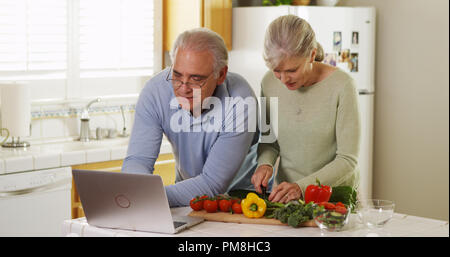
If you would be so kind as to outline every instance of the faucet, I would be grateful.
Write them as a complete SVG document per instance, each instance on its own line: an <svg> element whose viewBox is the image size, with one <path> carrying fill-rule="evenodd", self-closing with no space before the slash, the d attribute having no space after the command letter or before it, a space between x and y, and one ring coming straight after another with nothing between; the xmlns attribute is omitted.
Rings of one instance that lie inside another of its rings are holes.
<svg viewBox="0 0 450 257"><path fill-rule="evenodd" d="M124 111L124 106L122 106L124 105L120 106L123 122L123 127L122 132L118 135L121 137L127 137L128 135L127 131L126 130L126 123Z"/></svg>
<svg viewBox="0 0 450 257"><path fill-rule="evenodd" d="M89 142L90 140L90 134L89 119L90 121L89 113L89 109L92 104L98 102L102 101L101 100L100 98L97 98L89 102L83 110L81 116L80 138L79 140L83 142Z"/></svg>

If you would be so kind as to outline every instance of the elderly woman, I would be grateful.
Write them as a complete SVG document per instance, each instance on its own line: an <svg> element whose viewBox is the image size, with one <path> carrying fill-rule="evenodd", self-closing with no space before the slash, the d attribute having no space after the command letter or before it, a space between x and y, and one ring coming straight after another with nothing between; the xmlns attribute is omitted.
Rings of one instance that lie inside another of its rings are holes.
<svg viewBox="0 0 450 257"><path fill-rule="evenodd" d="M278 97L278 128L277 139L271 143L261 143L258 147L258 166L252 178L252 182L257 192L261 192L261 186L267 187L268 181L273 175L275 163L280 156L279 167L275 178L276 184L269 196L269 200L277 202L285 202L302 197L304 191L308 185L315 184L318 178L322 184L333 186L344 185L355 187L359 184L359 171L357 166L360 140L360 126L357 93L354 81L347 73L333 66L321 63L324 57L323 49L316 40L314 31L304 19L293 15L287 15L278 18L271 23L266 32L264 46L264 58L269 69L262 81L261 87L262 97ZM266 113L271 113L267 108Z"/></svg>

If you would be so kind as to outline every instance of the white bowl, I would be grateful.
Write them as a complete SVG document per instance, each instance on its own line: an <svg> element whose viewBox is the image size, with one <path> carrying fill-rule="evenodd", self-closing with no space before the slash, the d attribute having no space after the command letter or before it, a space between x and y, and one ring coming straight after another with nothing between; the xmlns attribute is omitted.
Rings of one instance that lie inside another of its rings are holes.
<svg viewBox="0 0 450 257"><path fill-rule="evenodd" d="M340 1L338 0L316 0L317 5L322 6L334 6Z"/></svg>

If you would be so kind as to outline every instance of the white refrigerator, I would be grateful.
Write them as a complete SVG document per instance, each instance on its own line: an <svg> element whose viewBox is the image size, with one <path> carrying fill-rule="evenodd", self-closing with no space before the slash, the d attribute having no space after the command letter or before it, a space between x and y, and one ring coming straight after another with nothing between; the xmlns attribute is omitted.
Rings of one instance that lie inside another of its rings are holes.
<svg viewBox="0 0 450 257"><path fill-rule="evenodd" d="M308 21L315 32L317 41L321 44L324 50L326 63L339 67L351 75L355 79L359 94L359 103L361 119L361 143L359 161L360 175L359 198L372 198L373 121L375 86L374 76L375 68L375 35L376 13L374 7L330 7L308 6L277 6L275 7L233 7L232 51L230 51L229 70L240 74L247 79L257 95L260 96L260 83L266 71L268 70L262 57L265 31L271 21L282 15L294 14Z"/></svg>

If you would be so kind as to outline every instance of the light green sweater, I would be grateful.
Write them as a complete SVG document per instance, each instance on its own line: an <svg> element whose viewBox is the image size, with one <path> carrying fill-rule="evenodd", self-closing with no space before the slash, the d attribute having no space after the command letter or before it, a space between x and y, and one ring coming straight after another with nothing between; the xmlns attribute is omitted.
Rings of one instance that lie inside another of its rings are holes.
<svg viewBox="0 0 450 257"><path fill-rule="evenodd" d="M359 184L358 158L360 143L360 122L358 105L357 92L354 81L348 74L338 68L323 80L311 86L301 88L294 91L289 90L274 76L272 71L268 71L263 79L261 94L266 97L278 97L278 127L277 140L273 143L260 143L258 150L258 165L268 164L273 167L279 155L280 161L276 177L277 184L285 181L298 183L303 192L309 184L315 184L317 177L322 184L333 186L348 185L356 188ZM269 115L271 106L267 105L266 114Z"/></svg>

